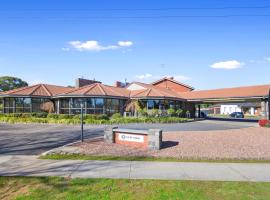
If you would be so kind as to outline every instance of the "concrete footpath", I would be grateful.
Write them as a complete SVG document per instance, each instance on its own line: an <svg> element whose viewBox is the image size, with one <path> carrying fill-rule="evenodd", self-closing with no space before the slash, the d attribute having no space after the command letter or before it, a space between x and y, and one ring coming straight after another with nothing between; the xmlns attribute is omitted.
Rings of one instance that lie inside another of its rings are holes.
<svg viewBox="0 0 270 200"><path fill-rule="evenodd" d="M36 156L8 156L0 156L0 176L56 176L76 178L112 178L135 179L152 179L175 180L204 180L227 181L245 181L266 182L270 182L270 164L258 163L252 163L248 164L240 163L203 163L181 162L154 162L132 161L90 161L74 160L44 160L40 159Z"/></svg>

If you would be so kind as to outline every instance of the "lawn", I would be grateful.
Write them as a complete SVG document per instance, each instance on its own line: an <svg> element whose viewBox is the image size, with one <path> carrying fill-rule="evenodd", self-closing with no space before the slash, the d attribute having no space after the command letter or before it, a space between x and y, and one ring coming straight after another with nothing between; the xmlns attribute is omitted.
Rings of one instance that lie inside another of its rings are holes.
<svg viewBox="0 0 270 200"><path fill-rule="evenodd" d="M245 159L190 159L182 159L170 157L149 157L129 156L130 157L125 156L119 157L121 156L94 156L90 155L74 154L49 154L47 155L39 157L42 159L63 160L104 160L125 161L149 161L170 162L203 162L224 163L270 163L270 160L265 160Z"/></svg>
<svg viewBox="0 0 270 200"><path fill-rule="evenodd" d="M150 180L136 180L114 179L72 179L51 177L47 178L43 177L35 178L31 177L0 177L0 199L18 199L22 200L27 199L71 199L143 199L178 199L199 200L204 199L229 200L270 199L270 183L225 182L186 181L172 181Z"/></svg>

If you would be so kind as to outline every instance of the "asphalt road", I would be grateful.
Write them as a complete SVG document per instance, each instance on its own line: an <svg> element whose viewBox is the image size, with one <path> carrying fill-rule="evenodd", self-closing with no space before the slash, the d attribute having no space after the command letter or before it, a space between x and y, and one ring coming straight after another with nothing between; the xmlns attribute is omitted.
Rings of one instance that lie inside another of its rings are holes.
<svg viewBox="0 0 270 200"><path fill-rule="evenodd" d="M76 125L63 125L41 124L8 124L0 123L0 155L37 155L41 153L51 149L57 147L79 140L81 135L80 126ZM255 123L239 122L207 121L189 122L190 123L173 124L136 124L120 125L117 127L124 128L144 129L157 128L161 129L165 132L170 131L197 131L218 130L235 129L248 127L257 125ZM85 138L91 138L102 137L105 126L94 126L88 125L84 127Z"/></svg>

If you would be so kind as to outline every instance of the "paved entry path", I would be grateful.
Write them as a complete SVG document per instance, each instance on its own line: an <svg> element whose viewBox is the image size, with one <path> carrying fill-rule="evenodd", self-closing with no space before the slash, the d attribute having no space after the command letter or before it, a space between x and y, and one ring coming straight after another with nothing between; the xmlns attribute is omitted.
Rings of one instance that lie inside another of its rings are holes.
<svg viewBox="0 0 270 200"><path fill-rule="evenodd" d="M270 164L259 163L257 164L250 163L246 164L242 163L203 163L181 162L153 162L131 161L105 161L59 160L41 160L36 157L38 156L17 156L7 155L5 156L0 156L0 176L56 176L76 178L113 178L136 179L153 179L176 180L204 180L227 181L245 181L270 182Z"/></svg>

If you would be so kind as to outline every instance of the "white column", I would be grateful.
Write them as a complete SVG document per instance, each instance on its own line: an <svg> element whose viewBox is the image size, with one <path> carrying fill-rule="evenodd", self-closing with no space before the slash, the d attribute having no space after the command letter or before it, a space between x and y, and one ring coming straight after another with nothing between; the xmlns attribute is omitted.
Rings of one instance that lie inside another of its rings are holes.
<svg viewBox="0 0 270 200"><path fill-rule="evenodd" d="M250 113L251 115L255 115L255 111L254 107L251 107L250 109Z"/></svg>

